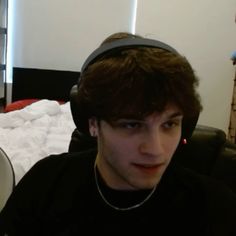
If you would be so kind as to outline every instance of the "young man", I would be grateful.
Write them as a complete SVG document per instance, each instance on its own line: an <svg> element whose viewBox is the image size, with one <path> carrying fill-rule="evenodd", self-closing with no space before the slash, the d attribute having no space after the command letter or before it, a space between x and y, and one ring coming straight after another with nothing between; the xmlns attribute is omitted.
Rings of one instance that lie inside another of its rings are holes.
<svg viewBox="0 0 236 236"><path fill-rule="evenodd" d="M172 160L174 156L181 147L184 139L189 137L194 128L201 109L201 104L196 89L198 82L193 70L186 58L180 55L175 49L164 43L130 34L120 33L111 36L96 50L86 60L81 70L81 75L78 85L78 95L76 101L76 110L72 112L78 131L84 135L89 135L97 139L97 148L82 152L57 155L50 156L38 162L22 179L16 187L0 215L0 229L2 234L13 235L87 235L94 233L108 235L124 233L136 234L141 233L160 235L218 235L227 236L236 234L236 199L229 189L212 180L183 168Z"/></svg>

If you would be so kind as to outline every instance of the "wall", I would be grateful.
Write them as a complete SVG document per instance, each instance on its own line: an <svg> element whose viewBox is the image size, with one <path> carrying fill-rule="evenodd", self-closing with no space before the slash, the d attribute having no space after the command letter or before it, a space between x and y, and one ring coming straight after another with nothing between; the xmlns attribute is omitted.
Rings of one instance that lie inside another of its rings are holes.
<svg viewBox="0 0 236 236"><path fill-rule="evenodd" d="M190 60L200 79L199 91L202 97L204 109L200 117L199 123L213 126L224 129L227 133L228 127L235 69L230 60L231 53L236 49L236 26L234 22L235 10L235 0L224 1L220 0L169 0L139 0L137 10L136 33L165 41L175 47ZM14 22L15 28L13 46L13 66L46 68L53 69L80 70L82 63L86 57L101 41L106 36L116 31L132 31L134 0L61 0L15 0L15 13Z"/></svg>
<svg viewBox="0 0 236 236"><path fill-rule="evenodd" d="M204 108L198 123L219 127L228 132L229 119L233 87L233 81L235 72L235 68L232 64L230 57L233 51L236 50L236 25L234 21L236 5L234 0L229 0L225 1L219 0L173 0L169 1L163 0L147 0L138 2L138 7L136 27L136 33L165 41L176 47L178 51L187 57L192 64L200 80L199 92L202 97L202 101Z"/></svg>
<svg viewBox="0 0 236 236"><path fill-rule="evenodd" d="M13 36L14 58L13 65L21 67L34 67L54 69L80 70L82 63L91 51L108 35L116 31L132 31L133 9L134 0L52 0L14 0L14 7L15 11L14 20L14 29Z"/></svg>

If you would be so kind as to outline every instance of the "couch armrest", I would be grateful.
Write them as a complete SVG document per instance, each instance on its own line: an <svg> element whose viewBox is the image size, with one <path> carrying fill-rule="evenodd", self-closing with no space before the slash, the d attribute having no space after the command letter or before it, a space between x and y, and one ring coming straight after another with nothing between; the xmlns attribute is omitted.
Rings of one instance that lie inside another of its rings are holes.
<svg viewBox="0 0 236 236"><path fill-rule="evenodd" d="M211 176L218 180L222 181L236 193L236 144L233 143L229 141L226 141L226 142L223 147L222 147L217 160L211 173Z"/></svg>
<svg viewBox="0 0 236 236"><path fill-rule="evenodd" d="M226 135L223 130L207 126L201 125L197 125L195 129L191 138L187 142L187 144L182 146L180 150L174 158L177 162L182 164L183 166L191 169L201 174L210 175L215 164L220 151L222 147L226 141Z"/></svg>

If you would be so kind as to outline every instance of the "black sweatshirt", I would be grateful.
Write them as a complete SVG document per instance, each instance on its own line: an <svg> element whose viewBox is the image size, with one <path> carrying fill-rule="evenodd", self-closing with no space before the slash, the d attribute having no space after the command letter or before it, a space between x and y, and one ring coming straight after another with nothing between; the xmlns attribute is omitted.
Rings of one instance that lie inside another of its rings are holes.
<svg viewBox="0 0 236 236"><path fill-rule="evenodd" d="M95 233L99 235L119 235L123 234L138 235L142 233L146 235L174 235L203 236L207 235L218 236L236 236L236 196L227 188L215 181L172 163L170 164L151 198L138 208L125 211L116 210L107 205L101 197L95 184L94 171L94 162L96 155L96 149L79 153L66 153L58 155L52 155L41 160L28 171L15 188L6 205L0 214L0 235L22 235L41 236L48 235L52 236L69 235L91 235ZM118 204L133 204L136 198L146 196L147 191L119 191L108 188L99 178L103 193Z"/></svg>

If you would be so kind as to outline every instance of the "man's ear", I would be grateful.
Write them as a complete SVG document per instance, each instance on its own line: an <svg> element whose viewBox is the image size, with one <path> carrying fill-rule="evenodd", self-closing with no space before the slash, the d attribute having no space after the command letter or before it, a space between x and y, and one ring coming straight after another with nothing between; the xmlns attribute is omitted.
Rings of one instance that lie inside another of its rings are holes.
<svg viewBox="0 0 236 236"><path fill-rule="evenodd" d="M89 124L89 131L91 136L93 137L97 137L98 133L98 123L96 117L92 117L88 120Z"/></svg>

